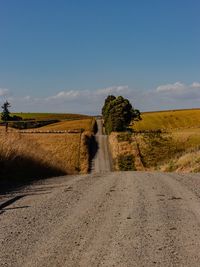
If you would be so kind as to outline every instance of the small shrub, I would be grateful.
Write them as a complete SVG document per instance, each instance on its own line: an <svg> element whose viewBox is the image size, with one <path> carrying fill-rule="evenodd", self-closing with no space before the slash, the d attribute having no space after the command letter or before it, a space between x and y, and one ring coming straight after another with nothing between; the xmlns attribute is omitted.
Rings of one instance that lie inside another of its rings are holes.
<svg viewBox="0 0 200 267"><path fill-rule="evenodd" d="M13 116L12 116L10 120L13 121L19 121L23 120L22 117L15 115Z"/></svg>
<svg viewBox="0 0 200 267"><path fill-rule="evenodd" d="M118 166L120 171L131 171L136 170L134 162L135 159L133 155L121 155L119 156L118 157Z"/></svg>
<svg viewBox="0 0 200 267"><path fill-rule="evenodd" d="M175 171L177 167L175 164L176 163L172 160L170 160L168 165L166 169L166 171L171 172Z"/></svg>
<svg viewBox="0 0 200 267"><path fill-rule="evenodd" d="M131 143L132 139L132 134L130 133L120 133L122 134L118 134L117 137L118 142L127 142Z"/></svg>

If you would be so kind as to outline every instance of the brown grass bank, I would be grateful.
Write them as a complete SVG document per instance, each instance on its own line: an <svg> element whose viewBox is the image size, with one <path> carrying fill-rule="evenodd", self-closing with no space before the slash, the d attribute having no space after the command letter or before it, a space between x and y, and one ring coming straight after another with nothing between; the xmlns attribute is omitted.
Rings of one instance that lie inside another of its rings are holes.
<svg viewBox="0 0 200 267"><path fill-rule="evenodd" d="M62 167L58 159L54 157L53 153L46 153L46 151L41 148L35 140L30 140L24 136L18 133L10 133L8 134L0 134L0 180L1 190L3 189L3 185L8 184L14 185L16 183L25 183L31 180L35 179L39 179L56 176L67 174L67 170Z"/></svg>
<svg viewBox="0 0 200 267"><path fill-rule="evenodd" d="M120 133L114 132L112 132L109 136L109 143L113 160L114 168L114 169L118 171L139 170L144 170L144 167L141 160L140 153L139 149L133 135L129 133L125 132Z"/></svg>
<svg viewBox="0 0 200 267"><path fill-rule="evenodd" d="M79 126L86 125L89 129L89 131L79 131L75 133L30 133L8 130L10 131L6 134L3 128L0 134L0 181L25 181L67 174L72 174L85 173L89 172L90 168L91 155L90 154L91 145L96 129L96 123L94 119L86 120L84 119ZM73 125L77 125L77 121ZM73 127L70 129L73 131Z"/></svg>
<svg viewBox="0 0 200 267"><path fill-rule="evenodd" d="M165 133L155 131L155 132L149 131L151 132L139 133L112 133L109 138L112 154L114 160L115 170L143 170L152 171L156 170L160 171L187 172L200 172L200 146L197 140L197 136L194 140L191 137L186 140L185 135L174 135L174 133L165 132Z"/></svg>

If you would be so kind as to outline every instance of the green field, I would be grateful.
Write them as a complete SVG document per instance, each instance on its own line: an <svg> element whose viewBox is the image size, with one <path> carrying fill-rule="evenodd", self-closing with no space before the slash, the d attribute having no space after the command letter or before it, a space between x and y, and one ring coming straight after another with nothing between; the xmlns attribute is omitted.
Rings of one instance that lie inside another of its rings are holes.
<svg viewBox="0 0 200 267"><path fill-rule="evenodd" d="M184 128L186 129L195 127L196 128L200 128L200 109L192 109L188 110L178 110L166 111L150 112L146 112L142 113L142 120L134 123L133 127L136 131L151 130L156 130L160 129L165 130L173 130L177 129Z"/></svg>
<svg viewBox="0 0 200 267"><path fill-rule="evenodd" d="M19 116L26 120L32 120L30 119L41 120L71 120L82 119L90 117L90 116L79 114L72 114L52 113L11 113L11 116L15 116L13 115Z"/></svg>

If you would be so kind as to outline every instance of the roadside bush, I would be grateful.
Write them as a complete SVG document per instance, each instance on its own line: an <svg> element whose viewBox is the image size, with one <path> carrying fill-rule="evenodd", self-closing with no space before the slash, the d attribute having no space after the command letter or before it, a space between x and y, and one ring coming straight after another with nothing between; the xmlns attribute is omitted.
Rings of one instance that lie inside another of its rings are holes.
<svg viewBox="0 0 200 267"><path fill-rule="evenodd" d="M135 165L134 163L135 159L133 155L120 155L117 160L118 162L118 166L120 171L131 171L136 170Z"/></svg>
<svg viewBox="0 0 200 267"><path fill-rule="evenodd" d="M13 121L19 121L23 120L22 117L15 115L13 116L12 116L10 120Z"/></svg>
<svg viewBox="0 0 200 267"><path fill-rule="evenodd" d="M118 142L127 142L131 143L132 139L132 133L127 132L125 133L121 133L117 135L117 138Z"/></svg>
<svg viewBox="0 0 200 267"><path fill-rule="evenodd" d="M51 124L58 122L60 121L58 120L53 120L37 121L36 120L30 121L31 120L27 121L19 121L21 120L17 121L9 122L9 126L16 129L28 129L37 128Z"/></svg>

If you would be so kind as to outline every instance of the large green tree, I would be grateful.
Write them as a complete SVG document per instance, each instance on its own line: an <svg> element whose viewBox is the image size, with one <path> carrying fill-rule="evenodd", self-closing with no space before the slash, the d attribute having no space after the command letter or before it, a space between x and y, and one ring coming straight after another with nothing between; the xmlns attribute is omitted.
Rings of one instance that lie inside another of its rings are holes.
<svg viewBox="0 0 200 267"><path fill-rule="evenodd" d="M131 104L128 99L126 99L121 96L116 97L112 95L109 95L105 100L104 106L103 106L102 110L102 114L103 116L105 129L107 134L109 134L113 131L125 131L131 123L131 122L140 120L141 119L140 112L139 110L133 108Z"/></svg>

